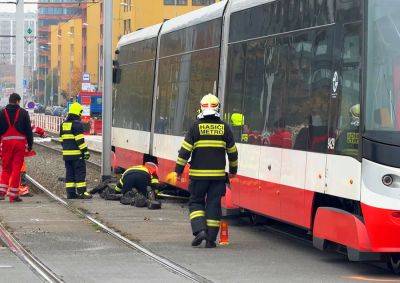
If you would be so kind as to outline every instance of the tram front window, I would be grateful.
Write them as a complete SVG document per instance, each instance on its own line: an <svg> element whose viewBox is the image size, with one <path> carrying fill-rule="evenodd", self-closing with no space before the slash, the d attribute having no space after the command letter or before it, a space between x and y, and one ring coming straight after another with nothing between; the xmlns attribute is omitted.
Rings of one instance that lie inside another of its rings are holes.
<svg viewBox="0 0 400 283"><path fill-rule="evenodd" d="M395 145L400 145L400 16L400 1L396 0L369 0L368 23L367 81L365 123L365 136L370 139L379 142Z"/></svg>

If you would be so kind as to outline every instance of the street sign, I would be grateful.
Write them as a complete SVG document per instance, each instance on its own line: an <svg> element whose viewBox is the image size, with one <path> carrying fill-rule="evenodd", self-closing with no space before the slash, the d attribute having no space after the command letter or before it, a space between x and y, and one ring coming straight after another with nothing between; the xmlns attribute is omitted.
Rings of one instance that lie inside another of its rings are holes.
<svg viewBox="0 0 400 283"><path fill-rule="evenodd" d="M90 74L88 73L84 73L82 77L82 82L85 83L90 83Z"/></svg>
<svg viewBox="0 0 400 283"><path fill-rule="evenodd" d="M30 34L34 31L30 28L28 28L27 31L28 34Z"/></svg>
<svg viewBox="0 0 400 283"><path fill-rule="evenodd" d="M27 107L29 109L34 109L35 107L35 103L33 101L29 101L31 102L28 102Z"/></svg>
<svg viewBox="0 0 400 283"><path fill-rule="evenodd" d="M90 83L83 82L82 85L82 86L81 90L84 91L91 91L92 88Z"/></svg>

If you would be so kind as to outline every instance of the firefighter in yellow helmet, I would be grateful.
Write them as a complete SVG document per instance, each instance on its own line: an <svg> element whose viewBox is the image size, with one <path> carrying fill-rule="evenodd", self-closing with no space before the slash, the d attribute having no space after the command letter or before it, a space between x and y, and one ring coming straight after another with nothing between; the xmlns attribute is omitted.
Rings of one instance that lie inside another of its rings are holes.
<svg viewBox="0 0 400 283"><path fill-rule="evenodd" d="M228 125L220 119L219 108L220 110L220 103L218 98L211 94L207 94L201 101L201 111L193 125L189 130L185 137L177 159L175 171L179 180L189 159L191 159L189 174L190 179L189 190L191 194L189 204L190 219L194 238L192 242L192 246L199 246L204 240L206 243L205 248L212 248L216 247L215 242L219 231L221 215L221 198L225 195L227 178L225 171L226 163L226 154L228 155L229 163L229 177L233 177L237 172L238 166L238 154L231 129Z"/></svg>
<svg viewBox="0 0 400 283"><path fill-rule="evenodd" d="M71 104L69 109L67 119L60 125L60 138L63 150L62 152L64 161L65 161L66 173L65 185L68 199L89 199L93 196L86 191L86 162L90 157L87 144L86 144L83 133L84 133L83 126L81 119L83 108L81 104L76 102Z"/></svg>

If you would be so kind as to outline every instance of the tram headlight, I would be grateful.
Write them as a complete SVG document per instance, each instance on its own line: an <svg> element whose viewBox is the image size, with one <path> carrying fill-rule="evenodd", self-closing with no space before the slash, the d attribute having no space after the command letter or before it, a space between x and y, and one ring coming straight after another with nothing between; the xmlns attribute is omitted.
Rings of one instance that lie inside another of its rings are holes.
<svg viewBox="0 0 400 283"><path fill-rule="evenodd" d="M382 183L386 186L390 187L393 183L394 179L393 181L393 176L388 174L386 176L385 174L382 178Z"/></svg>

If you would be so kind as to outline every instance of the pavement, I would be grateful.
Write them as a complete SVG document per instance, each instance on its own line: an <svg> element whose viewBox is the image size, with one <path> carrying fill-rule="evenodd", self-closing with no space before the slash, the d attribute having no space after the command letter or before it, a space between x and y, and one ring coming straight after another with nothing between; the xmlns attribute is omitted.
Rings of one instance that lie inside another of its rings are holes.
<svg viewBox="0 0 400 283"><path fill-rule="evenodd" d="M105 201L97 197L90 201L75 201L74 205L90 211L96 217L115 229L120 231L130 239L135 240L156 253L172 260L215 282L352 282L366 279L370 281L399 282L399 277L392 276L389 271L373 265L364 263L350 263L344 255L319 251L313 248L310 242L299 240L273 231L267 226L253 226L243 219L230 221L230 246L220 246L216 249L192 248L190 244L192 237L188 220L188 214L186 205L171 203L164 203L161 210L151 211L146 208L137 208L129 206L122 206L119 202Z"/></svg>
<svg viewBox="0 0 400 283"><path fill-rule="evenodd" d="M19 260L19 258L14 255L8 248L1 246L0 242L0 282L42 282L26 265Z"/></svg>
<svg viewBox="0 0 400 283"><path fill-rule="evenodd" d="M186 282L188 281L172 273L150 259L100 231L97 227L90 224L58 204L41 195L37 195L33 198L26 198L23 203L10 204L6 202L1 202L0 219L13 233L16 238L42 262L66 282ZM20 273L18 280L5 280L1 269L0 282L34 282L30 280L25 280L24 275ZM4 265L12 265L17 262L9 263L4 261ZM23 269L18 266L18 272ZM1 257L1 262L6 258ZM8 276L12 276L11 272ZM33 276L28 274L26 276Z"/></svg>

